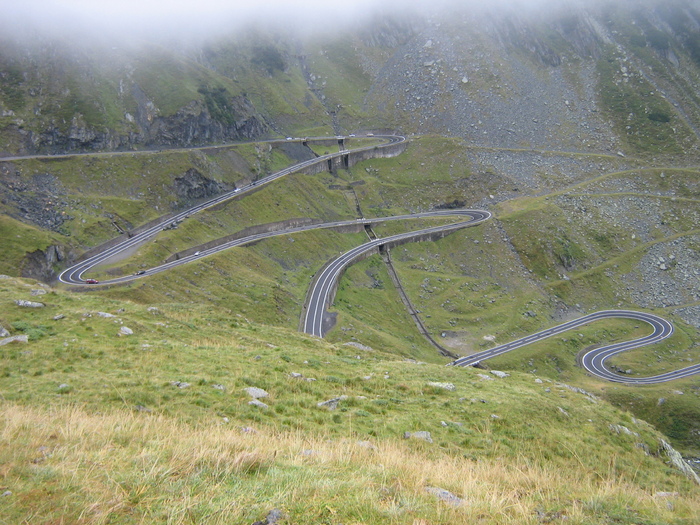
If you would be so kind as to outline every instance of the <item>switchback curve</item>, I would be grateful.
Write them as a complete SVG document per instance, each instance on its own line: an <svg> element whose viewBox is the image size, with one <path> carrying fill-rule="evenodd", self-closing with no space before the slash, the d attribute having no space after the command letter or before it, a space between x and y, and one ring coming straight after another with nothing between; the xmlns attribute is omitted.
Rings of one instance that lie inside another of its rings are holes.
<svg viewBox="0 0 700 525"><path fill-rule="evenodd" d="M453 366L473 366L484 360L495 357L525 346L602 319L615 318L631 319L644 322L650 325L653 329L651 334L633 340L602 346L586 352L581 359L581 364L587 372L602 379L613 382L639 385L650 384L656 384L686 377L700 373L700 364L695 365L659 375L640 378L628 378L617 375L605 367L605 360L624 351L656 343L661 341L671 336L674 328L670 322L654 314L628 310L605 310L592 313L556 326L466 357L460 358L449 364Z"/></svg>
<svg viewBox="0 0 700 525"><path fill-rule="evenodd" d="M406 138L399 135L373 135L375 139L385 140L383 144L370 146L323 155L297 164L271 174L248 185L222 194L170 217L167 222L176 224L188 218L194 214L215 206L267 184L287 175L295 173L314 165L328 162L333 159L352 153L367 151L378 150L406 142ZM106 248L98 253L65 269L58 277L59 281L72 285L90 285L90 280L85 280L84 275L96 266L119 254L135 247L155 236L163 230L163 223L159 223L143 231L133 235L116 245ZM115 284L127 282L146 275L151 275L170 268L174 266L195 260L205 252L194 256L185 257L177 261L144 271L138 275L125 276L104 281L100 284ZM233 244L208 250L207 255L238 244ZM329 137L317 137L307 140L315 140L328 139Z"/></svg>

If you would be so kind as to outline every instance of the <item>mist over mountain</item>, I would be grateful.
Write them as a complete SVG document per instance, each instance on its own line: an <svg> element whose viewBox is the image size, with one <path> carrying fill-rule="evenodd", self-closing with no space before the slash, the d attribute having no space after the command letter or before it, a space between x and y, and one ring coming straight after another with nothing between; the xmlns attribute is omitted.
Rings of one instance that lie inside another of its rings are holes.
<svg viewBox="0 0 700 525"><path fill-rule="evenodd" d="M176 5L160 18L157 3L127 19L124 7L103 13L110 23L78 1L61 9L47 5L47 15L36 16L37 6L13 14L20 20L3 38L0 50L0 150L5 154L106 150L196 144L313 132L337 133L372 127L400 129L407 133L434 133L462 137L479 144L622 152L657 144L662 152L695 151L700 105L692 90L700 65L700 36L697 2L649 2L501 2L487 8L462 3L412 4L361 4L353 8L322 8L322 4L305 4L284 20L288 7L273 3L258 11L207 4L187 21L187 5Z"/></svg>

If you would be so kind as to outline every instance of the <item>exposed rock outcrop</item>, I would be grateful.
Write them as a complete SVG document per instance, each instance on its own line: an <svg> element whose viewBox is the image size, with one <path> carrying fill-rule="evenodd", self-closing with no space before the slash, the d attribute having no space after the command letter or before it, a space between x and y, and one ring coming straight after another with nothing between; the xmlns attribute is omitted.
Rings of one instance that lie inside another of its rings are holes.
<svg viewBox="0 0 700 525"><path fill-rule="evenodd" d="M145 146L150 147L168 146L173 147L197 146L220 142L260 138L268 132L269 127L262 116L256 111L252 103L244 96L229 97L226 102L225 113L214 118L204 100L193 100L172 115L163 116L153 102L136 85L133 92L138 105L136 117L126 112L123 121L111 127L97 127L88 123L81 113L75 114L68 128L52 125L39 131L33 130L22 133L24 145L23 150L27 153L58 153L132 149Z"/></svg>
<svg viewBox="0 0 700 525"><path fill-rule="evenodd" d="M180 198L190 200L205 198L213 196L224 190L224 187L219 183L204 176L196 168L190 168L183 176L175 179L175 192Z"/></svg>
<svg viewBox="0 0 700 525"><path fill-rule="evenodd" d="M660 445L662 449L666 454L671 464L678 469L685 475L696 483L700 485L700 477L682 457L680 453L673 448L670 444L663 440L660 440Z"/></svg>
<svg viewBox="0 0 700 525"><path fill-rule="evenodd" d="M30 278L47 282L55 279L57 274L53 267L66 259L66 251L64 247L55 245L51 245L44 250L36 250L26 255L22 263L20 273L22 277Z"/></svg>

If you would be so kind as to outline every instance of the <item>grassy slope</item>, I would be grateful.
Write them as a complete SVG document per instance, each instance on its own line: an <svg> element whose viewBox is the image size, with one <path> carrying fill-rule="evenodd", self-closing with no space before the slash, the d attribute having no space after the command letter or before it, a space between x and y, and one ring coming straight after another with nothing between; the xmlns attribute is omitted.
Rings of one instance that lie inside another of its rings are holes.
<svg viewBox="0 0 700 525"><path fill-rule="evenodd" d="M694 197L697 193L695 171L655 169L608 174L563 189L548 196L508 200L496 208L497 219L481 227L464 230L438 242L401 246L392 252L403 283L431 333L460 354L487 348L489 334L502 342L551 325L561 304L587 309L637 306L623 293L624 277L655 243L697 228ZM467 203L506 193L512 184L505 176L475 168L458 141L427 137L413 141L405 154L393 159L370 160L337 175L294 175L215 210L191 218L177 230L166 232L111 271L131 273L145 264L156 263L175 252L255 224L299 217L327 220L355 217L353 194L345 190L329 190L332 185L363 181L354 190L366 217L432 209L436 205L455 201ZM251 247L237 249L158 276L104 292L110 297L141 302L203 303L241 313L253 321L295 328L309 279L330 257L364 241L365 236L320 231L268 240ZM173 179L191 166L231 186L260 170L276 169L286 163L278 151L245 145L234 149L146 155L129 155L111 159L76 159L49 164L32 161L19 165L25 174L50 172L73 192L81 192L70 209L76 220L66 223L74 238L89 243L112 237L112 227L104 214L112 211L133 225L154 216L168 198ZM341 284L334 308L338 315L337 329L329 334L330 341L354 341L425 361L440 361L435 352L416 332L377 257L353 267ZM685 407L697 405L663 389L648 389L638 404L611 397L667 430L689 452L695 452L692 435L696 416L689 417ZM503 359L503 366L542 371L567 380L585 380L573 366L575 353L585 345L574 338L562 337L568 341L544 343L541 348ZM684 337L648 353L621 357L619 365L638 373L676 366L679 357L696 359L697 332L672 316ZM631 240L626 226L599 213L632 197L657 207L665 225L659 226L652 217L650 231ZM98 173L110 172L112 197L91 195ZM678 431L679 415L670 417L653 408L659 397L665 397L670 413L683 407L684 430ZM411 224L389 223L374 228L380 237L419 226ZM594 342L600 333L594 328L584 341ZM608 328L615 337L622 337L618 324ZM562 268L563 259L573 264L573 272ZM8 259L8 273L17 264Z"/></svg>
<svg viewBox="0 0 700 525"><path fill-rule="evenodd" d="M604 403L548 381L538 385L531 374L516 373L503 380L483 380L477 370L411 363L379 350L369 351L333 344L290 331L247 321L242 314L202 304L174 303L144 305L105 298L97 290L80 294L52 290L40 297L47 307L30 311L19 309L11 300L32 297L28 292L38 285L10 278L1 280L0 323L15 333L29 334L30 343L5 346L0 356L3 404L0 430L3 489L13 493L5 499L3 515L10 522L63 519L88 523L158 521L212 523L250 522L263 516L272 508L282 508L292 522L436 523L472 522L478 519L494 523L540 523L542 516L567 516L575 523L614 520L619 523L689 523L700 507L698 489L655 456L660 436L648 425ZM453 510L425 491L429 486L446 488L469 502ZM265 388L267 409L248 405L247 386ZM405 431L429 430L435 443L401 439ZM316 403L346 395L335 411L320 407ZM675 492L672 509L654 494L659 491ZM640 436L611 433L610 424L623 425ZM454 383L454 392L430 385L433 381ZM134 335L118 337L120 326L132 328ZM173 381L190 383L183 389ZM644 443L650 454L635 444Z"/></svg>
<svg viewBox="0 0 700 525"><path fill-rule="evenodd" d="M0 217L0 235L4 240L4 247L2 260L0 263L0 272L7 274L18 274L26 254L38 250L44 250L49 246L55 243L56 237L46 232L13 219L4 215Z"/></svg>
<svg viewBox="0 0 700 525"><path fill-rule="evenodd" d="M602 338L630 337L638 329L624 322L598 324L493 362L492 367L518 371L506 386L430 365L418 369L395 360L395 355L438 361L407 318L378 259L366 261L349 270L336 299L338 326L327 345L265 324L294 328L308 279L333 254L362 240L320 232L265 242L128 286L92 294L106 298L58 293L57 303L70 312L68 327L57 330L49 320L6 304L1 323L35 334L29 356L16 347L2 354L7 369L4 443L23 443L22 447L3 447L9 480L23 493L49 482L56 496L40 509L49 521L56 507L76 517L88 503L98 502L88 520L162 519L169 511L172 521L253 521L278 504L298 522L477 521L527 523L567 516L575 522L689 523L698 512L698 494L634 447L634 438L607 434L608 418L641 432L647 445L656 446L647 428L601 402L595 405L564 390L533 387L530 372L583 386L658 426L689 453L699 454L693 432L698 428L697 380L639 389L598 384L574 366L575 353ZM623 291L623 277L656 242L695 229L696 172L673 191L690 201L647 196L643 202L669 219L649 231L650 240L632 239L622 225L594 212L581 224L580 206L595 210L643 193L645 185L664 191L658 171L637 171L603 178L610 186L572 188L573 194L517 200L499 205L495 222L433 242L394 249L394 259L402 279L430 330L462 353L487 347L483 335L495 335L498 343L554 323L561 303L588 309L636 305ZM173 206L168 185L190 165L230 183L282 162L249 149L235 162L202 154L153 156L150 162L97 164L74 181L76 222L71 232L81 246L108 239L113 233L104 213L121 213L136 225ZM355 188L365 214L374 216L425 209L456 200L470 204L509 192L509 174L477 169L459 141L429 137L413 142L405 156L360 164L341 178L366 183ZM145 259L156 260L199 240L279 217L277 204L304 203L288 216L354 216L351 195L326 189L335 179L320 176L283 183L200 218L143 250ZM617 77L620 63L601 62L599 91L606 110L630 150L656 156L685 151L691 139L683 121L641 81L634 89ZM216 65L231 92L261 93L255 103L297 137L330 131L324 108L309 94L297 69L270 72L253 64L251 48L234 57L225 49ZM329 102L342 104L338 118L353 125L364 117L356 106L367 79L353 76L355 90L346 90L342 75L357 72L358 63L319 57L312 71L328 80ZM651 363L643 351L620 357L617 366L638 370L678 366L679 357L697 359L697 331L671 316L680 329L673 340L654 350ZM137 332L135 339L115 339L113 319L81 318L85 311L123 309ZM468 509L449 510L424 494L425 484L441 484L473 502ZM395 443L404 430L419 429L433 413L438 447ZM266 413L248 406L240 389L251 383L272 390L274 402ZM371 433L385 456L380 465L371 451L348 452L348 436L360 438ZM242 438L219 424L225 415L234 426L254 426L275 445ZM115 415L131 426L117 429L111 415L96 420L94 411L130 410L139 404L156 412ZM342 392L352 396L335 414L316 410L315 403ZM157 438L174 430L211 448L194 450ZM100 476L75 451L102 465L125 464L118 479ZM30 406L38 401L85 406L87 411L36 412ZM168 112L193 93L194 84L185 92L157 92ZM56 442L41 426L62 428L60 445L48 447L56 460L45 464L43 441ZM375 349L371 358L354 359L359 351L339 344L354 339ZM445 379L459 385L454 394L425 388L426 381ZM556 192L562 185L560 174L542 174L540 189ZM652 492L681 489L671 511ZM68 430L77 419L85 422L96 441ZM76 485L94 490L85 500L67 502ZM297 369L318 382L292 382L286 375ZM19 521L32 510L21 501L10 508ZM13 274L22 249L14 247L5 267ZM669 124L648 119L649 111L669 112ZM102 196L103 174L108 173L115 196ZM27 233L37 247L48 244L47 234ZM154 423L152 435L135 430L145 419ZM191 389L175 390L169 380L191 381ZM383 386L367 386L361 378L371 374ZM607 444L600 454L592 445L598 436ZM77 163L59 174L69 182ZM340 505L333 497L340 491L350 494ZM220 382L228 388L225 395L209 386ZM495 464L503 456L512 459L506 469ZM574 271L562 267L562 261L574 259ZM225 507L234 498L244 511ZM201 335L205 324L219 335ZM144 311L156 303L161 314ZM481 490L488 479L496 490ZM377 228L382 235L399 227ZM630 189L628 180L645 182Z"/></svg>
<svg viewBox="0 0 700 525"><path fill-rule="evenodd" d="M626 290L627 280L638 271L639 261L659 243L670 239L691 240L697 231L697 173L691 170L651 169L606 174L538 198L511 199L496 207L496 219L479 228L465 230L434 243L421 243L394 248L392 256L405 288L432 334L461 354L483 349L491 345L483 336L495 336L497 342L505 342L590 310L619 307L641 308ZM540 372L588 386L668 431L689 454L699 453L693 431L699 424L697 379L645 389L604 386L585 377L575 365L575 353L596 342L634 336L637 328L619 322L602 323L495 361L493 366ZM394 159L368 161L352 169L357 179L360 173L367 184L355 187L362 206L376 215L386 214L384 205L400 200L410 210L430 209L429 198L434 204L465 198L467 203L501 192L507 184L468 168L454 169L451 164L461 166L458 144L428 138L414 141L406 154ZM401 334L417 358L433 351L416 343L410 320L393 310L394 292L377 268L377 261L363 263L342 282L336 303L340 329L328 335L331 340L344 341L353 338L371 345L397 344L377 335L375 326L391 326L391 334ZM623 369L632 368L635 375L648 375L698 360L698 332L668 309L660 314L671 318L678 327L675 336L667 343L616 358L613 363ZM379 236L394 232L399 226L377 227ZM451 191L448 199L438 189L443 182ZM460 191L460 182L468 180L470 193ZM607 209L624 209L615 216L608 215ZM436 159L428 165L419 165L424 158ZM437 152L448 156L442 163Z"/></svg>

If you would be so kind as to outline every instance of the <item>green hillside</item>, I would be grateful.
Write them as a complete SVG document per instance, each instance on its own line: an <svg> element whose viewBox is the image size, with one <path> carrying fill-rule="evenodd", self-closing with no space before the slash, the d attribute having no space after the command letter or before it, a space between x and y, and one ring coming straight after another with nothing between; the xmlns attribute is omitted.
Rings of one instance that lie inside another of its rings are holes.
<svg viewBox="0 0 700 525"><path fill-rule="evenodd" d="M9 521L60 519L85 522L194 521L211 523L252 522L277 507L295 523L315 520L412 523L415 518L437 523L483 519L493 522L538 523L542 516L566 516L579 523L614 520L619 523L690 523L698 507L698 487L667 465L657 430L601 400L546 377L516 371L502 380L480 370L451 368L403 359L386 350L332 344L253 321L231 309L179 302L143 304L48 288L32 281L3 278L0 320L14 334L27 334L29 342L6 345L2 352L3 399L2 426L3 489L10 492L2 515ZM454 509L426 490L437 486L466 501ZM39 297L46 306L28 313L14 304L15 299ZM250 405L249 386L265 390L264 405ZM404 432L430 432L430 443L416 437L404 440ZM336 398L335 409L317 405ZM29 292L34 288L48 292L37 297ZM43 491L43 498L22 497ZM119 336L126 327L133 333Z"/></svg>
<svg viewBox="0 0 700 525"><path fill-rule="evenodd" d="M455 368L418 329L393 280L392 272L432 338L454 355L469 355L598 310L622 308L655 313L674 323L674 335L662 343L617 355L606 364L622 378L644 377L691 365L700 359L700 71L697 2L603 2L517 13L474 9L381 15L310 35L254 24L229 34L185 41L80 42L42 34L30 43L1 36L0 47L0 312L0 435L0 523L267 523L334 524L551 523L692 524L700 512L700 487L688 469L700 459L700 380L698 376L651 386L608 383L586 374L576 358L596 345L644 336L649 328L629 320L603 320L466 369ZM310 283L327 262L373 237L383 237L449 222L446 218L377 222L364 231L354 220L454 208L488 209L493 218L435 241L408 243L349 266L329 310L335 322L322 340L297 331ZM87 253L148 224L163 221L158 235L83 275L101 280L133 274L258 227L275 231L283 221L322 222L353 220L351 232L318 229L260 240L121 285L74 287L57 282L57 275ZM313 136L346 136L349 149L377 145L383 131L407 136L406 149L395 157L364 160L347 169L285 176L169 226L168 216L299 162L338 150L337 140L313 141ZM671 443L688 461L673 464L664 443ZM251 386L268 392L252 404ZM42 308L21 307L19 300L41 302Z"/></svg>

